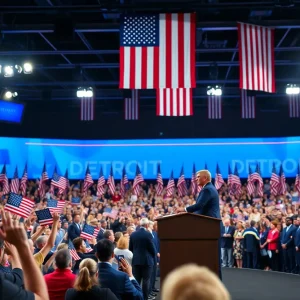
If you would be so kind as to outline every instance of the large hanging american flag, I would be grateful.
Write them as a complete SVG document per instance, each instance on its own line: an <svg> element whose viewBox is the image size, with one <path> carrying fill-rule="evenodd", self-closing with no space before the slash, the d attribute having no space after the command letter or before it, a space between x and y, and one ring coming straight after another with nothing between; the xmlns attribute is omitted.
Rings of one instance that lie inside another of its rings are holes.
<svg viewBox="0 0 300 300"><path fill-rule="evenodd" d="M280 179L279 194L284 195L286 194L287 190L286 184L286 180L285 175L283 170L283 166L281 164L279 173Z"/></svg>
<svg viewBox="0 0 300 300"><path fill-rule="evenodd" d="M122 177L120 187L120 192L122 197L124 197L127 190L128 182L129 184L128 178L126 172L125 166L124 165L122 173Z"/></svg>
<svg viewBox="0 0 300 300"><path fill-rule="evenodd" d="M125 15L121 16L120 25L120 82L119 87L123 89L147 89L170 88L191 88L196 87L195 65L196 13L172 13L163 14L145 14Z"/></svg>
<svg viewBox="0 0 300 300"><path fill-rule="evenodd" d="M179 196L182 197L186 195L187 195L187 187L184 175L184 167L182 166L180 174L180 177L178 178L177 187Z"/></svg>
<svg viewBox="0 0 300 300"><path fill-rule="evenodd" d="M102 197L102 196L105 192L105 187L104 189L105 182L105 178L104 178L102 166L101 166L98 180L97 187L97 195L98 197Z"/></svg>
<svg viewBox="0 0 300 300"><path fill-rule="evenodd" d="M10 191L17 194L19 193L19 187L20 183L18 175L18 170L17 166L16 166L13 178L11 180Z"/></svg>
<svg viewBox="0 0 300 300"><path fill-rule="evenodd" d="M5 163L0 174L0 183L2 183L2 191L3 195L5 195L9 193L9 183L8 178L6 172L6 166Z"/></svg>
<svg viewBox="0 0 300 300"><path fill-rule="evenodd" d="M23 197L26 193L27 183L28 177L27 168L27 164L26 162L24 169L20 184L20 190L21 190Z"/></svg>
<svg viewBox="0 0 300 300"><path fill-rule="evenodd" d="M276 171L276 168L275 163L273 163L272 172L271 176L270 181L271 194L277 197L280 184L280 179Z"/></svg>
<svg viewBox="0 0 300 300"><path fill-rule="evenodd" d="M94 183L92 177L90 173L89 165L88 165L86 170L86 174L84 180L83 190L85 194L86 194L88 190Z"/></svg>
<svg viewBox="0 0 300 300"><path fill-rule="evenodd" d="M44 163L42 174L39 182L39 186L38 189L40 197L43 198L45 195L45 181L47 181L49 179L48 174L46 168L46 163Z"/></svg>
<svg viewBox="0 0 300 300"><path fill-rule="evenodd" d="M193 115L193 109L192 88L175 88L171 89L167 88L165 89L156 89L156 112L157 116L176 116L174 117L183 116L189 116Z"/></svg>
<svg viewBox="0 0 300 300"><path fill-rule="evenodd" d="M240 89L263 91L271 93L275 93L275 80L274 47L274 29L265 27L242 23L238 23L239 58L240 66Z"/></svg>
<svg viewBox="0 0 300 300"><path fill-rule="evenodd" d="M125 107L124 108L124 114L125 120L138 120L139 118L139 90L138 90L135 89L131 90L131 97L126 97L124 100Z"/></svg>
<svg viewBox="0 0 300 300"><path fill-rule="evenodd" d="M163 181L162 177L161 172L160 164L158 164L157 169L157 179L156 192L157 196L160 196L162 194L163 190Z"/></svg>
<svg viewBox="0 0 300 300"><path fill-rule="evenodd" d="M8 200L4 208L5 210L22 217L26 219L30 215L35 204L31 199L24 198L22 195L19 195L15 193L10 193L8 199Z"/></svg>
<svg viewBox="0 0 300 300"><path fill-rule="evenodd" d="M217 96L209 95L208 98L208 119L222 119L222 98L221 96Z"/></svg>
<svg viewBox="0 0 300 300"><path fill-rule="evenodd" d="M249 92L245 90L241 90L241 115L242 119L255 119L255 112L256 96L251 94L251 91L249 94Z"/></svg>
<svg viewBox="0 0 300 300"><path fill-rule="evenodd" d="M138 196L139 194L140 185L144 180L143 176L142 175L139 167L137 163L136 168L136 175L134 179L133 186L133 194Z"/></svg>
<svg viewBox="0 0 300 300"><path fill-rule="evenodd" d="M288 95L289 107L289 117L292 118L300 118L300 95L298 94L294 94L292 95Z"/></svg>
<svg viewBox="0 0 300 300"><path fill-rule="evenodd" d="M116 190L114 179L113 173L113 169L111 165L110 173L107 181L107 184L111 194L114 195L114 194Z"/></svg>
<svg viewBox="0 0 300 300"><path fill-rule="evenodd" d="M173 173L173 171L172 171L166 188L166 193L167 197L172 197L174 193L175 183Z"/></svg>
<svg viewBox="0 0 300 300"><path fill-rule="evenodd" d="M94 97L82 97L81 100L80 120L83 121L93 121L94 119L94 100L95 102Z"/></svg>
<svg viewBox="0 0 300 300"><path fill-rule="evenodd" d="M295 187L299 194L300 192L300 166L298 162L297 176L296 174L295 185Z"/></svg>
<svg viewBox="0 0 300 300"><path fill-rule="evenodd" d="M216 170L215 185L216 189L219 190L225 182L224 182L220 169L218 164L217 163Z"/></svg>

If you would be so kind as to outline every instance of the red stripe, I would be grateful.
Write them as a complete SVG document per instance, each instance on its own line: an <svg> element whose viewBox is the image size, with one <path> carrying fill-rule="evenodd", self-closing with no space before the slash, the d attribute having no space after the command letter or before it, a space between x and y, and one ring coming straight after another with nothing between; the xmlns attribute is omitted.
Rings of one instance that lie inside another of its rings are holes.
<svg viewBox="0 0 300 300"><path fill-rule="evenodd" d="M196 54L196 13L191 13L190 26L190 62L191 82L191 87L195 88L196 86L196 62L195 58Z"/></svg>
<svg viewBox="0 0 300 300"><path fill-rule="evenodd" d="M184 77L184 59L185 55L184 50L184 42L185 44L184 37L184 14L180 13L178 15L178 24L177 22L178 30L178 63L177 61L178 69L178 87L183 87L185 86Z"/></svg>
<svg viewBox="0 0 300 300"><path fill-rule="evenodd" d="M148 70L147 65L147 51L148 51L147 47L141 47L141 74L138 75L141 77L141 88L143 89L147 89L147 75Z"/></svg>
<svg viewBox="0 0 300 300"><path fill-rule="evenodd" d="M153 53L154 57L153 62L153 88L159 88L159 79L160 81L159 74L159 47L154 47Z"/></svg>
<svg viewBox="0 0 300 300"><path fill-rule="evenodd" d="M239 58L239 63L240 67L239 69L240 75L239 73L240 81L239 86L240 88L244 88L243 85L243 66L242 62L243 62L242 50L244 45L242 45L242 38L241 25L242 24L238 23L238 38Z"/></svg>
<svg viewBox="0 0 300 300"><path fill-rule="evenodd" d="M253 44L252 30L253 26L252 25L248 25L248 31L250 39L250 45L251 61L251 66L248 66L251 68L251 72L252 78L251 77L252 85L252 90L253 90L255 86L254 84L255 80L255 76L254 59L254 51L257 49L254 49ZM250 89L250 85L249 83L249 87ZM255 31L255 26L254 29Z"/></svg>
<svg viewBox="0 0 300 300"><path fill-rule="evenodd" d="M135 87L135 77L140 75L135 73L136 61L135 47L130 47L130 73L129 84L131 89L134 89Z"/></svg>
<svg viewBox="0 0 300 300"><path fill-rule="evenodd" d="M255 33L256 47L255 52L256 50L257 67L257 75L256 73L257 79L257 86L258 90L261 90L260 81L260 74L259 69L260 65L259 56L259 49L258 40L259 40L258 36L258 32L261 32L261 28L259 27L255 27Z"/></svg>
<svg viewBox="0 0 300 300"><path fill-rule="evenodd" d="M166 30L165 34L166 42L166 86L168 88L172 88L172 23L171 14L165 14L166 18Z"/></svg>
<svg viewBox="0 0 300 300"><path fill-rule="evenodd" d="M171 89L169 89L170 99L170 116L173 116L173 100L174 102L173 94L173 90Z"/></svg>
<svg viewBox="0 0 300 300"><path fill-rule="evenodd" d="M245 68L244 72L246 77L246 87L243 88L249 89L249 80L248 76L249 72L249 67L247 57L248 42L247 41L247 34L248 30L247 29L248 27L245 23L244 26L244 33L243 31L244 37L245 45L243 45L243 46L245 50Z"/></svg>
<svg viewBox="0 0 300 300"><path fill-rule="evenodd" d="M276 92L275 77L275 68L274 51L274 40L275 30L273 29L268 29L271 30L271 61L272 67L271 65L272 73L272 93L274 93Z"/></svg>
<svg viewBox="0 0 300 300"><path fill-rule="evenodd" d="M124 47L120 47L120 56L119 73L119 88L124 88L124 74L125 76L124 71Z"/></svg>

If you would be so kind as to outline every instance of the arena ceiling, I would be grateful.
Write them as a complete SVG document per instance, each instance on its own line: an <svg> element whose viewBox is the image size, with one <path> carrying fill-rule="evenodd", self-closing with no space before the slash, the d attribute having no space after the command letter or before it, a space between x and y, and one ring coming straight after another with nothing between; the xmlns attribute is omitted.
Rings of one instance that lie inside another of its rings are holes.
<svg viewBox="0 0 300 300"><path fill-rule="evenodd" d="M30 75L19 75L12 78L0 78L0 88L9 88L17 90L21 100L70 100L75 98L78 86L91 86L96 90L96 100L122 99L123 91L118 89L119 67L119 17L121 13L132 12L197 12L197 47L196 51L197 79L197 87L193 95L198 98L206 98L206 89L208 84L221 84L224 96L230 98L239 95L238 84L239 80L236 21L275 27L275 48L277 95L271 95L260 93L261 97L274 97L284 95L286 83L299 83L300 68L300 1L283 0L269 1L247 1L199 0L195 1L157 0L104 0L2 0L0 5L0 64L10 63L15 64L30 60L34 65L34 73ZM143 90L140 98L155 99L155 93L151 90Z"/></svg>

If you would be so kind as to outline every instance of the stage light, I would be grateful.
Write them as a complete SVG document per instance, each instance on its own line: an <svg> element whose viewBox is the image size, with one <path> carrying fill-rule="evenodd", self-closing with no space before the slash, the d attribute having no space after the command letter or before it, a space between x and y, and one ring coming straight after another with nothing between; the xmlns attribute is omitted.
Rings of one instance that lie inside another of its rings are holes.
<svg viewBox="0 0 300 300"><path fill-rule="evenodd" d="M10 66L6 65L6 67L5 65L3 69L4 75L4 77L13 77L14 75L14 71L13 66Z"/></svg>
<svg viewBox="0 0 300 300"><path fill-rule="evenodd" d="M15 70L16 68L17 73L22 73L23 70L21 66L19 65L15 65Z"/></svg>
<svg viewBox="0 0 300 300"><path fill-rule="evenodd" d="M76 93L78 98L89 97L93 97L93 90L90 86L89 88L78 88L77 93Z"/></svg>
<svg viewBox="0 0 300 300"><path fill-rule="evenodd" d="M33 67L31 63L27 62L25 64L24 62L23 68L24 70L24 74L31 74L33 70Z"/></svg>
<svg viewBox="0 0 300 300"><path fill-rule="evenodd" d="M222 88L219 86L208 86L207 89L207 95L212 96L221 96L222 94Z"/></svg>
<svg viewBox="0 0 300 300"><path fill-rule="evenodd" d="M286 94L289 95L298 95L300 93L300 89L298 85L294 84L287 84L286 90Z"/></svg>
<svg viewBox="0 0 300 300"><path fill-rule="evenodd" d="M4 93L2 94L4 99L9 100L18 96L18 94L19 93L8 90L4 90Z"/></svg>

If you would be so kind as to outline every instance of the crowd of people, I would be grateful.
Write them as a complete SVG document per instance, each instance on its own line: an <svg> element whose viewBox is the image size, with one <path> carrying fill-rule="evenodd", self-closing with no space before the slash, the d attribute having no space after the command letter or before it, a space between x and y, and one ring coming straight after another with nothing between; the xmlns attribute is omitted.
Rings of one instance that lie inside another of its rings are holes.
<svg viewBox="0 0 300 300"><path fill-rule="evenodd" d="M23 265L34 263L43 274L50 299L82 299L87 296L91 299L98 299L96 295L101 295L105 299L155 299L159 291L154 283L159 272L160 250L156 219L161 216L175 213L178 209L193 205L197 196L190 193L190 184L187 179L188 192L186 196L179 196L177 189L170 197L165 190L157 197L155 183L142 182L138 196L133 193L131 182L123 198L120 193L120 186L116 184L116 192L111 194L107 185L102 196L97 196L97 184L92 185L87 192L83 194L83 182L72 183L67 193L60 195L46 183L44 197L39 197L38 182L28 180L26 196L35 202L35 206L29 218L23 219L16 216L11 217L2 213L2 226L5 230L0 233L5 242L0 242L0 276L8 276L16 286L15 296L26 292L21 289L23 276L16 271L21 261L24 273L26 269ZM300 214L298 196L292 185L287 185L286 195L272 196L269 181L264 182L264 197L249 197L245 183L242 187L240 198L230 194L225 182L219 190L220 210L223 223L221 234L222 267L251 268L286 272L300 274L300 256ZM53 213L53 223L50 228L39 224L34 211L47 208L51 199L64 200L65 204L60 213ZM21 233L22 226L26 229L30 255L25 250L19 251L24 245L24 237ZM31 288L32 293L23 299L34 299L31 295L36 294L36 299L49 299L39 293L36 288ZM90 237L83 236L85 224L96 229ZM2 195L0 202L0 209L5 208L9 195ZM24 275L25 286L31 286L28 280ZM79 202L74 203L73 199L79 198ZM99 281L101 288L97 285Z"/></svg>

